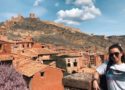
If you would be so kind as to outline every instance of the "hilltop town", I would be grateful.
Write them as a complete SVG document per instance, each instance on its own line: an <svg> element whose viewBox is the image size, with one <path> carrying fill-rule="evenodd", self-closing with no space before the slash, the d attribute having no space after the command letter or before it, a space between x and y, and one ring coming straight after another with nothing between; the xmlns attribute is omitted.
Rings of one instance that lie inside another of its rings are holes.
<svg viewBox="0 0 125 90"><path fill-rule="evenodd" d="M96 36L91 36L84 33L82 33L77 29L72 28L65 26L61 24L56 24L52 22L44 21L44 25L46 23L48 24L43 26L41 25L41 21L34 15L36 14L31 13L29 17L30 18L24 18L24 17L20 15L16 17L13 17L9 20L3 23L1 23L0 30L0 60L1 64L9 65L13 67L16 71L22 75L27 83L27 87L33 90L41 90L41 88L44 90L64 90L64 86L66 88L75 88L80 90L83 89L88 89L90 90L91 84L91 76L95 70L95 68L101 64L102 63L108 58L107 54L104 50L104 49L97 47L91 42L89 46L84 40L77 40L81 37L85 38L85 36L88 37L94 37ZM65 36L66 34L69 40L71 38L69 34L67 33L71 33L75 35L78 35L78 38L74 38L73 36L74 40L72 43L65 41ZM81 85L77 86L76 84L70 83L70 80L75 80L79 82L79 80L82 80L82 84L86 84L82 86ZM58 27L56 26L60 27L61 30L57 32L57 31L54 27ZM49 29L45 31L39 30L43 27L43 29L48 28L50 28ZM61 34L63 35L63 39L61 39L57 37ZM38 27L33 23L37 21L38 26L42 26L40 27ZM104 37L103 38L104 40L108 40L110 38ZM75 43L77 43L79 47L75 47ZM51 38L50 36L54 37L55 34L56 39ZM52 25L53 27L48 27L47 25ZM59 44L59 42L62 43L64 42L66 44ZM82 47L83 43L87 46ZM25 20L29 20L28 21L24 23ZM38 30L34 30L35 27ZM49 43L47 43L47 40L49 40ZM29 26L29 24L31 25L33 26ZM58 36L56 36L57 34L58 32ZM42 39L42 35L44 36ZM63 40L62 42L59 40ZM74 45L71 44L74 43ZM55 39L56 41L54 42ZM85 83L87 82L88 84ZM68 90L70 89L65 89Z"/></svg>

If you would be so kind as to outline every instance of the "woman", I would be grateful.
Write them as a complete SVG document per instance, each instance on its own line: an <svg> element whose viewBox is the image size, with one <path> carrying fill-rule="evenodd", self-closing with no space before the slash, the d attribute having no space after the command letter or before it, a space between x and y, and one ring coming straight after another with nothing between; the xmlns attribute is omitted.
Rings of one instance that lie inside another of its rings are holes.
<svg viewBox="0 0 125 90"><path fill-rule="evenodd" d="M100 88L99 84L98 83L100 74L101 75L105 75L106 77L107 89L108 90L125 90L125 57L123 51L123 50L120 45L116 44L115 44L109 47L109 60L106 62L105 62L97 68L95 74L94 72L93 86L94 90L106 90L106 89Z"/></svg>

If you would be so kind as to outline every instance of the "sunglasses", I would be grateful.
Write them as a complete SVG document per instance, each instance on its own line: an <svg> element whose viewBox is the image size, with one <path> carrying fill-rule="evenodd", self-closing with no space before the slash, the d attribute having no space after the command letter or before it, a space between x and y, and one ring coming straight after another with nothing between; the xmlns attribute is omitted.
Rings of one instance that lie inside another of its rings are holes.
<svg viewBox="0 0 125 90"><path fill-rule="evenodd" d="M118 57L120 53L118 52L113 52L115 53L110 53L109 56L112 57L115 55L117 57Z"/></svg>

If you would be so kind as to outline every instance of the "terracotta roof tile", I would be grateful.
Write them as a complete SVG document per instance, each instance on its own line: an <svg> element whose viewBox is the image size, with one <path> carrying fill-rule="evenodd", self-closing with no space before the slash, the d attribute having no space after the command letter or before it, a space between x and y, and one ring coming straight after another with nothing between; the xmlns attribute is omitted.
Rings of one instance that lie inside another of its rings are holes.
<svg viewBox="0 0 125 90"><path fill-rule="evenodd" d="M38 72L47 67L46 65L39 64L32 62L30 62L30 63L23 66L19 68L18 67L19 72L29 77L33 76L34 74Z"/></svg>
<svg viewBox="0 0 125 90"><path fill-rule="evenodd" d="M34 52L38 54L55 54L57 53L48 49L42 48L32 48L30 49L33 53Z"/></svg>
<svg viewBox="0 0 125 90"><path fill-rule="evenodd" d="M18 63L14 62L16 63L14 64L19 64L15 67L18 72L29 77L33 76L34 74L46 68L47 66L48 65L41 64L37 62L30 60L19 60L19 62Z"/></svg>
<svg viewBox="0 0 125 90"><path fill-rule="evenodd" d="M41 43L35 43L33 46L33 48L41 48L42 47Z"/></svg>
<svg viewBox="0 0 125 90"><path fill-rule="evenodd" d="M13 58L11 54L10 54L4 53L6 54L0 54L0 61L4 61L13 60Z"/></svg>
<svg viewBox="0 0 125 90"><path fill-rule="evenodd" d="M14 58L14 59L18 60L19 59L30 58L24 55L22 55L18 53L18 54L13 53L11 54Z"/></svg>
<svg viewBox="0 0 125 90"><path fill-rule="evenodd" d="M29 49L26 49L24 50L20 53L22 55L32 57L37 56L39 55Z"/></svg>

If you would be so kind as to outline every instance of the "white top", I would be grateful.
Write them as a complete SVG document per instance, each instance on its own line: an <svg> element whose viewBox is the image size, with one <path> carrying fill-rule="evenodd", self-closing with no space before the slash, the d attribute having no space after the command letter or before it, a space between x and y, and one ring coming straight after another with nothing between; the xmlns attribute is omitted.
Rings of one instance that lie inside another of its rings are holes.
<svg viewBox="0 0 125 90"><path fill-rule="evenodd" d="M125 63L121 63L123 64L113 64L107 72L106 76L107 82L107 84L108 90L125 90ZM102 75L106 73L107 63L109 62L106 62L101 65L96 69L98 73Z"/></svg>

